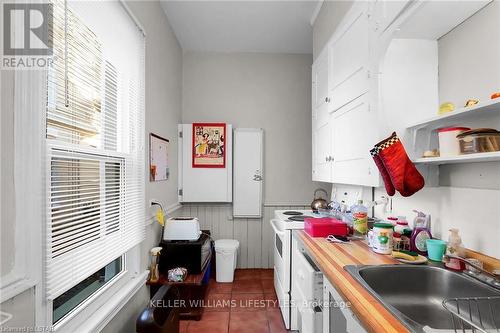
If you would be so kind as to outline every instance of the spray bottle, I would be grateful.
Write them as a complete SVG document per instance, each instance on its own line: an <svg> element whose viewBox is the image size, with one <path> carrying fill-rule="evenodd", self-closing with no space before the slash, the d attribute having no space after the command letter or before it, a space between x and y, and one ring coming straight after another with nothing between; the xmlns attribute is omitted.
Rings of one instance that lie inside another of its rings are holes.
<svg viewBox="0 0 500 333"><path fill-rule="evenodd" d="M431 216L419 211L413 210L417 215L414 220L414 228L410 240L410 250L418 253L425 256L427 255L427 250L426 239L432 239L431 230L430 232L431 224Z"/></svg>

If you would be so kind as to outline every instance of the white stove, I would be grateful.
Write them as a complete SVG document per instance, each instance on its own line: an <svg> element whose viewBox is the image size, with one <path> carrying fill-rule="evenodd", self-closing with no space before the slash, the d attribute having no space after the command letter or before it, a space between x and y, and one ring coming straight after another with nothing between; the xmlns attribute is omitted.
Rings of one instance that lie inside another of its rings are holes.
<svg viewBox="0 0 500 333"><path fill-rule="evenodd" d="M317 218L322 216L310 210L275 210L275 218L270 221L272 227L274 232L273 242L274 262L274 284L284 322L287 329L295 330L295 312L292 311L291 301L292 271L292 231L297 230L304 229L304 218L309 217Z"/></svg>
<svg viewBox="0 0 500 333"><path fill-rule="evenodd" d="M304 229L304 218L309 217L320 217L320 215L311 211L313 210L275 210L275 219L278 220L281 225L283 225L283 229Z"/></svg>

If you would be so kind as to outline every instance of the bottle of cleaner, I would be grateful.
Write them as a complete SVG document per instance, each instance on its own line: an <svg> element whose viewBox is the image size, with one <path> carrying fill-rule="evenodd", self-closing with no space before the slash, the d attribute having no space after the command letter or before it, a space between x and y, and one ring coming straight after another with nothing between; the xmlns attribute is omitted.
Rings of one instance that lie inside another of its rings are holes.
<svg viewBox="0 0 500 333"><path fill-rule="evenodd" d="M461 238L459 234L459 230L454 228L453 228L449 230L450 232L446 252L447 255L451 255L460 257L465 258L465 250L463 246ZM460 271L465 269L464 263L454 258L450 258L449 261L445 262L445 266L451 269Z"/></svg>
<svg viewBox="0 0 500 333"><path fill-rule="evenodd" d="M368 228L368 209L363 204L363 200L358 200L357 204L351 207L351 211L353 219L353 224L354 234L363 235L367 234Z"/></svg>
<svg viewBox="0 0 500 333"><path fill-rule="evenodd" d="M431 216L419 211L415 210L414 211L417 215L414 221L414 228L410 240L410 250L418 253L425 256L427 255L427 250L426 239L432 239L431 230L430 232L431 224Z"/></svg>

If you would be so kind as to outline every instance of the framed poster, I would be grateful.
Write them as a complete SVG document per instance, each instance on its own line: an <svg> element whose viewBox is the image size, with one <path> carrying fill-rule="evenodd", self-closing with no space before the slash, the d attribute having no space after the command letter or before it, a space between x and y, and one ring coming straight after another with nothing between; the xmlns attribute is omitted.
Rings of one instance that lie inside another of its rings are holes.
<svg viewBox="0 0 500 333"><path fill-rule="evenodd" d="M225 168L225 155L226 157L225 149L226 123L193 123L192 134L193 132L192 141L192 168Z"/></svg>
<svg viewBox="0 0 500 333"><path fill-rule="evenodd" d="M168 180L169 176L168 155L168 148L169 140L161 137L150 132L149 142L150 148L150 161L149 165L150 175L150 181L155 181Z"/></svg>

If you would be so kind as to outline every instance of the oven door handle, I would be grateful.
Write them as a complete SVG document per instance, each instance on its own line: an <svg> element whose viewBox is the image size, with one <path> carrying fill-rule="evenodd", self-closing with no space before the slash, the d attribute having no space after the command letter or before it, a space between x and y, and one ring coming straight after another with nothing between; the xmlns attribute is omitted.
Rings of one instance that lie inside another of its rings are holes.
<svg viewBox="0 0 500 333"><path fill-rule="evenodd" d="M283 238L285 234L285 232L278 229L277 224L280 221L276 219L272 219L270 222L272 227L274 231L278 236L278 237Z"/></svg>

